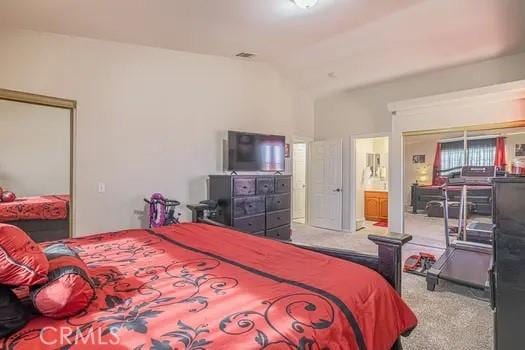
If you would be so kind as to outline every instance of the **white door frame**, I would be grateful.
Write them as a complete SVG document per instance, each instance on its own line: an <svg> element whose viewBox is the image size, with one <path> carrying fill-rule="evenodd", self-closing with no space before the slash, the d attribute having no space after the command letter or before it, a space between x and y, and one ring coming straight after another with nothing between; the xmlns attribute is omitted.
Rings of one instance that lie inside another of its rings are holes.
<svg viewBox="0 0 525 350"><path fill-rule="evenodd" d="M352 135L350 138L350 192L350 223L349 228L351 233L356 231L356 222L357 218L356 211L356 193L357 189L356 184L356 156L357 152L356 145L358 139L374 138L383 137L388 137L389 155L390 153L390 148L391 132L380 132L376 133L362 134ZM390 175L390 169L391 167L389 159L389 168L388 172ZM388 181L388 191L390 188L390 181Z"/></svg>
<svg viewBox="0 0 525 350"><path fill-rule="evenodd" d="M293 143L306 143L306 149L306 176L305 183L306 181L305 202L305 224L308 225L310 224L309 205L309 199L310 175L309 171L310 153L310 143L314 141L314 137L293 136L290 149L290 154L294 155L292 151L293 149ZM292 177L293 175L293 158L291 162L292 166ZM292 201L292 214L293 212L293 199Z"/></svg>

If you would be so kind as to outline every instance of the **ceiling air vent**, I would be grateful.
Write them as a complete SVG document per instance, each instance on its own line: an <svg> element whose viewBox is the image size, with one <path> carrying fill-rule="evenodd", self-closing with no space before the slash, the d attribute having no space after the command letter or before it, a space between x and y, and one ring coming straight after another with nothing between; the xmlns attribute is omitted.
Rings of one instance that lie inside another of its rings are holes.
<svg viewBox="0 0 525 350"><path fill-rule="evenodd" d="M252 58L256 56L256 54L252 53L245 52L241 52L235 55L236 57L245 58Z"/></svg>

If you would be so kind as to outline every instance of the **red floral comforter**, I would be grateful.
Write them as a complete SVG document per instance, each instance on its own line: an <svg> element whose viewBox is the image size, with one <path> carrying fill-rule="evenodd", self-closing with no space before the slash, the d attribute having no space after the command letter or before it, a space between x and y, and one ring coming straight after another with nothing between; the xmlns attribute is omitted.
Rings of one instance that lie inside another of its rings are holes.
<svg viewBox="0 0 525 350"><path fill-rule="evenodd" d="M101 234L67 241L88 265L90 273L97 287L97 297L85 313L60 321L37 316L22 330L1 342L2 349L121 349L154 350L263 349L267 350L332 349L389 349L400 334L413 329L417 323L416 317L389 284L375 272L364 267L281 243L202 224L182 224L154 230L132 230Z"/></svg>
<svg viewBox="0 0 525 350"><path fill-rule="evenodd" d="M0 202L0 222L6 222L24 220L56 220L65 219L68 217L69 199L69 195L46 195L44 196L22 197L18 198L13 202L3 203L5 202Z"/></svg>

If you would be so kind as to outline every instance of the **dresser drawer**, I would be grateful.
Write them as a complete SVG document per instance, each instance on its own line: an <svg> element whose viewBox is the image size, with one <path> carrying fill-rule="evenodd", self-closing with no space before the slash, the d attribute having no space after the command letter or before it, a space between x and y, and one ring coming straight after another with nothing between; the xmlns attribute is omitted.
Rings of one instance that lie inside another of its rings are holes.
<svg viewBox="0 0 525 350"><path fill-rule="evenodd" d="M270 194L274 193L275 185L274 178L270 177L258 177L256 183L256 190L257 194Z"/></svg>
<svg viewBox="0 0 525 350"><path fill-rule="evenodd" d="M291 218L290 210L281 210L283 211L278 211L267 214L266 223L267 230L268 229L272 229L281 226L290 224Z"/></svg>
<svg viewBox="0 0 525 350"><path fill-rule="evenodd" d="M285 240L290 240L291 236L291 229L289 225L285 225L287 226L283 226L269 230L267 230L267 234L266 232L267 237L276 239Z"/></svg>
<svg viewBox="0 0 525 350"><path fill-rule="evenodd" d="M239 217L259 214L265 212L265 196L255 196L253 197L242 197L233 199L233 205L234 217Z"/></svg>
<svg viewBox="0 0 525 350"><path fill-rule="evenodd" d="M265 230L265 215L259 215L241 218L233 218L233 227L240 231L251 233L257 233Z"/></svg>
<svg viewBox="0 0 525 350"><path fill-rule="evenodd" d="M282 177L284 178L277 177L275 180L275 193L286 193L291 192L291 177Z"/></svg>
<svg viewBox="0 0 525 350"><path fill-rule="evenodd" d="M234 178L233 181L233 195L236 196L244 196L255 195L256 191L256 182L255 178Z"/></svg>
<svg viewBox="0 0 525 350"><path fill-rule="evenodd" d="M277 195L278 194L274 195L267 196L266 201L266 210L269 211L274 211L278 210L289 209L290 207L291 199L290 194L281 194Z"/></svg>

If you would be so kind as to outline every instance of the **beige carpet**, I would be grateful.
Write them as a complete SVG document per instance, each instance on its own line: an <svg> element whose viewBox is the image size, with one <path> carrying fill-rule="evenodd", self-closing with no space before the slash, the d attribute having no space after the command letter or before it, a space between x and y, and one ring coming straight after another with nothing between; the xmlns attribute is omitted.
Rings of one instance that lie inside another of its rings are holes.
<svg viewBox="0 0 525 350"><path fill-rule="evenodd" d="M425 278L403 273L403 297L418 317L419 324L409 338L403 338L403 346L405 350L488 350L492 348L492 313L487 301L479 300L480 294L476 291L452 285L439 285L434 292L427 292ZM301 224L293 224L292 240L300 243L354 250L369 253L377 254L376 246L366 238L370 232L385 232L384 228L376 227L367 222L366 228L356 233L337 232L315 228ZM438 255L442 254L442 249L433 249L414 244L406 244L403 250L404 257L423 251ZM428 243L420 235L419 243Z"/></svg>

